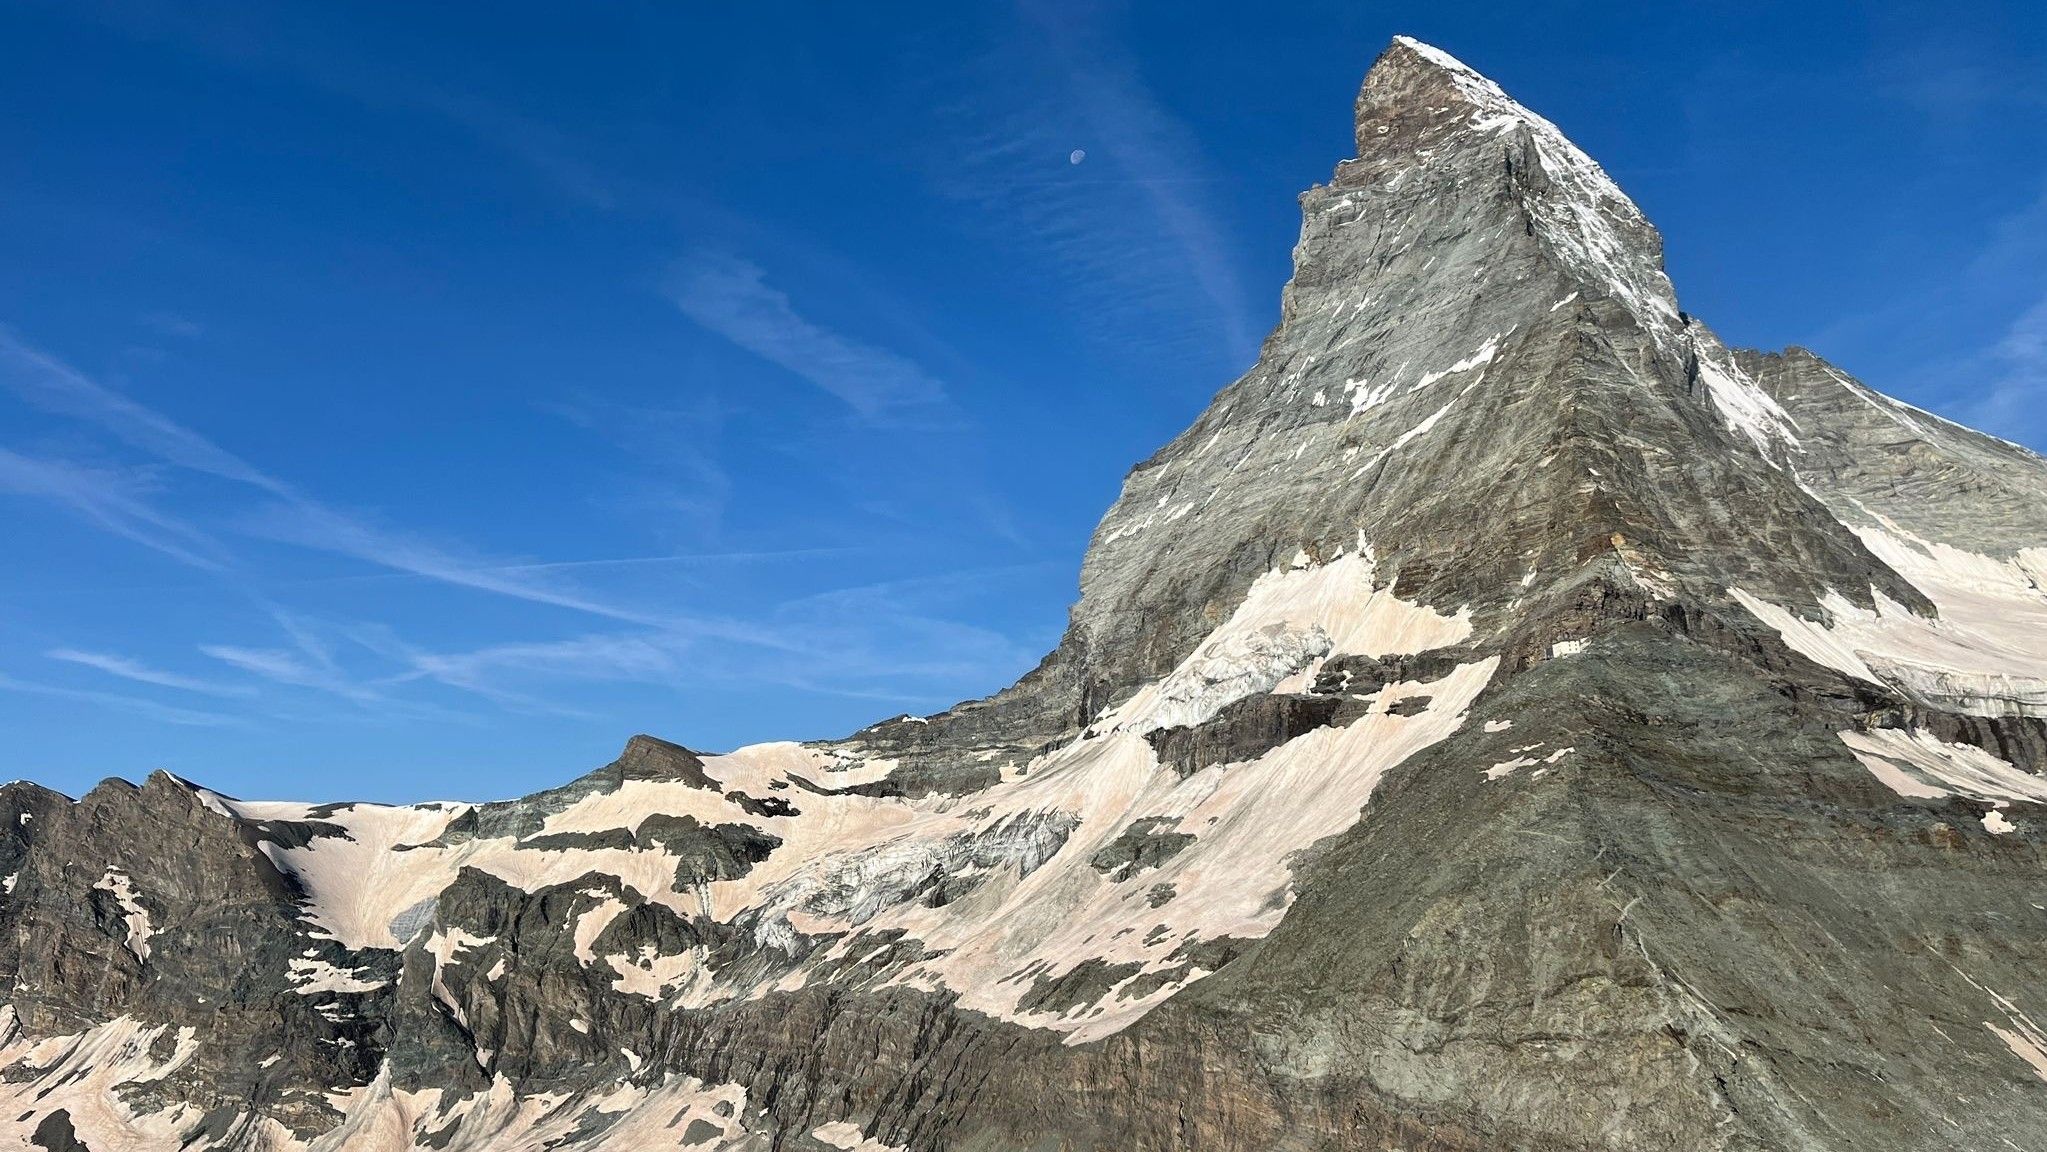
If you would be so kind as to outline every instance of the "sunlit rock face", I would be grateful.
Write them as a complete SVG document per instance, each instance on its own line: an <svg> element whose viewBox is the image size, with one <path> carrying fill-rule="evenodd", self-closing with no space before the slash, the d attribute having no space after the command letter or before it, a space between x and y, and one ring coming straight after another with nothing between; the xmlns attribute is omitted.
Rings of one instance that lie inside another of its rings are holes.
<svg viewBox="0 0 2047 1152"><path fill-rule="evenodd" d="M1357 156L1308 193L1281 321L1254 364L1183 434L1133 470L1090 546L1068 634L1038 670L998 696L820 744L772 743L714 756L641 735L609 766L521 800L398 807L241 801L164 774L70 799L23 782L0 788L0 1129L41 1149L843 1149L2032 1149L2047 1127L2047 899L2047 461L1868 391L1810 353L1731 351L1678 305L1652 225L1559 129L1437 49L1400 39L1374 64L1356 104Z"/></svg>

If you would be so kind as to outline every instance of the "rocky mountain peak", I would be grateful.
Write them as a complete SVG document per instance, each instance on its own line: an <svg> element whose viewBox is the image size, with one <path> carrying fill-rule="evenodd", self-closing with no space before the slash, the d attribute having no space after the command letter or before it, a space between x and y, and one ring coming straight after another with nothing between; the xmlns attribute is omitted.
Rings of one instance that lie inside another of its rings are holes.
<svg viewBox="0 0 2047 1152"><path fill-rule="evenodd" d="M630 738L613 766L623 780L657 781L682 780L710 787L703 775L703 762L697 754L682 746L647 734L637 734Z"/></svg>
<svg viewBox="0 0 2047 1152"><path fill-rule="evenodd" d="M1532 231L1587 290L1620 298L1641 322L1664 335L1681 323L1673 289L1661 266L1662 239L1637 206L1592 158L1545 118L1517 102L1497 84L1441 49L1401 36L1386 49L1367 76L1355 105L1357 158L1339 169L1338 183L1403 177L1427 179L1427 169L1442 168L1470 176L1458 162L1470 151L1496 161L1493 173ZM1494 194L1489 180L1455 187L1458 194Z"/></svg>

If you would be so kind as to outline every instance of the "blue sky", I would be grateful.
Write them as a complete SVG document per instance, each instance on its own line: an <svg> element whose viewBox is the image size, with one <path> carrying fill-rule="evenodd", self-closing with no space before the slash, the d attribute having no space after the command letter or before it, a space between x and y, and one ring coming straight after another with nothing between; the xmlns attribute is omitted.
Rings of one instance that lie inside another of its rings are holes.
<svg viewBox="0 0 2047 1152"><path fill-rule="evenodd" d="M395 799L520 794L602 763L636 730L712 750L759 739L824 737L1001 687L1057 640L1087 537L1126 469L1182 427L1249 361L1276 315L1302 191L1349 154L1349 105L1367 65L1395 32L1429 39L1488 73L1591 151L1661 226L1682 303L1739 345L1809 344L1885 391L2041 448L2047 426L2047 7L2037 3L1699 4L680 4L437 6L136 3L0 8L0 578L0 770L70 791L163 767L242 795Z"/></svg>

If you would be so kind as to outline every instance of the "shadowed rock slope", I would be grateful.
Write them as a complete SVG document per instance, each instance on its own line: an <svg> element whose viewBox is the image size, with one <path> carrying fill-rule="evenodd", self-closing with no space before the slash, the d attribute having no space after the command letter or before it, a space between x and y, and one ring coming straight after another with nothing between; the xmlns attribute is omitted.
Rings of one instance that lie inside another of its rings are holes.
<svg viewBox="0 0 2047 1152"><path fill-rule="evenodd" d="M1279 328L1191 428L1135 469L1090 544L1068 633L1037 671L997 696L819 745L765 744L715 756L636 736L615 764L519 801L401 806L243 802L163 774L70 799L23 782L0 788L0 1130L41 1149L689 1149L1718 1150L2047 1148L2047 460L1872 393L1810 353L1732 351L1677 305L1653 227L1558 129L1437 49L1399 39L1372 68L1356 104L1357 156L1309 193Z"/></svg>

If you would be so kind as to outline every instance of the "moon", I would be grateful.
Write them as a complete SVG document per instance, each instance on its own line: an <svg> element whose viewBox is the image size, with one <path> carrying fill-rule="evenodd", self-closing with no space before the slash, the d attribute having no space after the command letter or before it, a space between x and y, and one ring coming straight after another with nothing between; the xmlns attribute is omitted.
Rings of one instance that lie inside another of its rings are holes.
<svg viewBox="0 0 2047 1152"><path fill-rule="evenodd" d="M1081 163L1085 160L1087 153L1082 149L1074 149L1069 154L1067 158L1070 165L1077 165Z"/></svg>

